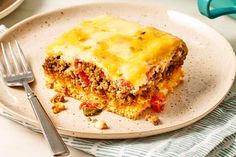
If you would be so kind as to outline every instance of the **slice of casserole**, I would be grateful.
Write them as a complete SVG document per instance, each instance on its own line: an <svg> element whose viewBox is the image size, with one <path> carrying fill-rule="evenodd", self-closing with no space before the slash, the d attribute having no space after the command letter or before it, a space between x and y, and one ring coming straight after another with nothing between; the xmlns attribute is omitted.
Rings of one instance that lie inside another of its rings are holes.
<svg viewBox="0 0 236 157"><path fill-rule="evenodd" d="M82 101L84 106L93 108L104 109L132 119L137 119L144 110L151 107L156 111L160 112L162 110L166 100L166 95L176 86L182 81L184 74L181 68L188 51L185 43L180 39L168 33L159 30L153 27L144 26L137 23L131 22L115 17L104 15L91 20L84 21L78 26L59 37L56 41L49 45L46 51L46 58L43 66L48 87L53 89L66 95Z"/></svg>

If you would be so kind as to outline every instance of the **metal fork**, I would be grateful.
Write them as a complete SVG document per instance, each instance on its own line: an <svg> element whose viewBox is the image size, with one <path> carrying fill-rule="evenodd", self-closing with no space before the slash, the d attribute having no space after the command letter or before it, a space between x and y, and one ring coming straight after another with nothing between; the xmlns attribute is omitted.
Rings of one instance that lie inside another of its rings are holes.
<svg viewBox="0 0 236 157"><path fill-rule="evenodd" d="M10 52L10 54L5 52L7 51L6 46L4 46L3 42L1 42L1 46L3 57L5 61L5 64L6 68L4 68L3 64L0 60L0 71L2 75L2 77L7 86L13 87L16 86L23 86L27 95L27 97L30 102L36 116L39 121L43 134L50 146L53 155L55 156L59 156L63 155L64 156L69 155L69 151L59 134L53 125L53 124L43 108L40 102L30 87L28 83L30 83L34 81L34 76L32 71L29 65L26 60L22 50L19 45L17 41L15 39L15 47L12 46L11 42L8 42L8 49ZM10 55L12 59L12 63L9 57Z"/></svg>

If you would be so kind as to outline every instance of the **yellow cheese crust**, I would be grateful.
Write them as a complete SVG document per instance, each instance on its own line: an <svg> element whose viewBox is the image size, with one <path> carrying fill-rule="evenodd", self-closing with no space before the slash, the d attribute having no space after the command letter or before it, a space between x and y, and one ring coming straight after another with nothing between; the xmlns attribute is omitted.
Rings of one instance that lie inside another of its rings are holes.
<svg viewBox="0 0 236 157"><path fill-rule="evenodd" d="M146 83L148 79L147 78L146 73L151 66L167 67L173 55L175 50L179 45L184 44L182 40L170 34L156 29L157 28L143 26L137 23L128 21L115 17L104 15L91 20L85 21L75 28L65 33L56 40L56 41L49 45L46 51L47 57L52 56L61 55L63 60L73 63L74 59L78 58L81 60L94 63L104 71L107 76L114 80L123 79L129 81L134 86L140 86Z"/></svg>

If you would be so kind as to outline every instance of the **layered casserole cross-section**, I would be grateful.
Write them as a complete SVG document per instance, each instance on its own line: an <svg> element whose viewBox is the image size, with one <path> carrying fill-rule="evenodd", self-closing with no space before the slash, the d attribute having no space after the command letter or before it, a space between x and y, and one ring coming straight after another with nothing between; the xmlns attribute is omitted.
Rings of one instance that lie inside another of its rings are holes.
<svg viewBox="0 0 236 157"><path fill-rule="evenodd" d="M117 114L133 119L138 119L140 115L145 109L150 108L158 112L162 111L165 103L167 94L182 81L184 74L181 67L187 54L187 48L185 43L177 37L165 32L159 30L153 27L144 26L134 22L130 22L113 16L104 15L91 20L84 21L78 26L60 36L56 41L49 45L46 51L46 59L43 65L47 86L61 93L79 100L87 107L110 111Z"/></svg>

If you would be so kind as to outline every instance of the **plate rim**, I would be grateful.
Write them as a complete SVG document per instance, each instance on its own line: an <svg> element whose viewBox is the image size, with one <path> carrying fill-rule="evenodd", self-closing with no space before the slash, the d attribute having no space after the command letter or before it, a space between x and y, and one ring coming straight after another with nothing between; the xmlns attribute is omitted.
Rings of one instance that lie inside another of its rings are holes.
<svg viewBox="0 0 236 157"><path fill-rule="evenodd" d="M143 137L160 134L168 132L182 128L192 124L201 119L214 110L224 99L227 94L230 90L232 86L235 79L236 69L236 59L234 51L232 47L226 39L212 27L192 16L181 12L179 11L175 11L182 14L190 18L199 22L203 25L210 29L216 34L224 41L224 45L227 45L228 48L230 48L231 52L229 52L234 58L233 63L234 61L234 66L232 70L232 77L233 79L229 85L230 86L224 89L228 89L227 90L220 99L216 104L212 105L214 107L212 107L207 111L206 111L199 116L196 117L183 123L177 124L167 127L156 130L157 129L142 131L141 133L140 131L128 133L106 133L96 132L98 133L90 132L85 132L87 133L76 131L76 133L75 134L75 130L71 130L61 127L56 127L58 130L60 134L75 137L89 138L96 139L121 139ZM35 19L65 10L67 10L75 8L84 7L94 5L99 5L103 4L110 5L110 4L115 5L113 4L124 5L139 6L141 5L146 7L150 7L151 4L137 3L138 2L133 3L131 2L92 2L90 3L80 4L76 5L59 8L41 13L32 16L21 21L14 25L9 29L2 35L0 37L0 41L12 31L16 29L22 25ZM6 111L13 115L14 117L29 123L30 124L39 128L39 123L35 120L31 118L29 118L18 113L9 108L1 102L0 101L0 106ZM162 7L163 10L175 10L173 9L168 9L167 7L163 7L163 5L157 4L155 4L155 6ZM83 136L82 134L87 134Z"/></svg>
<svg viewBox="0 0 236 157"><path fill-rule="evenodd" d="M16 1L6 8L0 12L0 19L1 19L8 15L12 12L23 3L24 0L16 0Z"/></svg>

